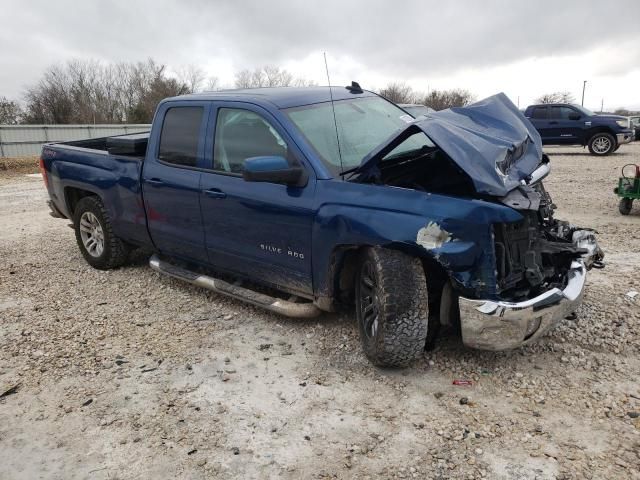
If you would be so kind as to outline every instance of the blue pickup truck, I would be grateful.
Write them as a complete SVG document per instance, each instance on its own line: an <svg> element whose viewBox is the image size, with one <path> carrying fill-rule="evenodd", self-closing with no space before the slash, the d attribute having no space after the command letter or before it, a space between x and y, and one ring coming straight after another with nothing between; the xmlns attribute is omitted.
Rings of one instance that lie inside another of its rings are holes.
<svg viewBox="0 0 640 480"><path fill-rule="evenodd" d="M598 115L581 106L573 104L540 104L528 106L524 113L540 134L543 145L578 145L587 146L591 154L599 156L609 155L615 151L623 144L631 142L634 138L634 130L631 126L628 118L616 115Z"/></svg>
<svg viewBox="0 0 640 480"><path fill-rule="evenodd" d="M366 356L377 366L403 366L413 361L434 340L441 325L457 328L467 346L492 350L510 349L534 341L561 319L573 313L581 301L587 269L602 266L602 255L593 232L553 218L554 206L541 181L550 171L549 158L543 154L539 135L503 93L466 107L447 110L414 119L394 104L354 84L344 87L277 88L225 91L168 98L158 105L150 133L44 145L40 162L53 216L72 219L78 245L86 261L98 270L123 266L131 249L144 246L154 251L149 264L156 271L291 317L309 317L341 307L354 308Z"/></svg>

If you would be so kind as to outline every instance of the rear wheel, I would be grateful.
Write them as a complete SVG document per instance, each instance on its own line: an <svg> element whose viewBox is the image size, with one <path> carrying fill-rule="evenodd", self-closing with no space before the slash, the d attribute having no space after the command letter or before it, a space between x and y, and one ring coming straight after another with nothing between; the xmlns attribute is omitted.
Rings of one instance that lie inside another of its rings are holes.
<svg viewBox="0 0 640 480"><path fill-rule="evenodd" d="M396 251L379 248L367 249L363 255L356 280L356 312L363 349L368 359L376 365L386 367L401 367L407 365L419 357L424 349L428 331L428 295L425 274L420 260Z"/></svg>
<svg viewBox="0 0 640 480"><path fill-rule="evenodd" d="M614 137L608 133L603 132L594 134L589 140L588 146L590 153L594 155L601 156L609 155L611 153L617 148L617 143Z"/></svg>
<svg viewBox="0 0 640 480"><path fill-rule="evenodd" d="M633 202L633 199L629 198L621 198L620 202L619 203L619 212L624 215L628 215L631 211Z"/></svg>
<svg viewBox="0 0 640 480"><path fill-rule="evenodd" d="M74 228L77 242L81 252L85 259L92 267L103 270L115 268L124 264L128 257L129 250L126 244L114 234L108 215L100 199L94 196L89 196L81 199L76 206L74 212Z"/></svg>

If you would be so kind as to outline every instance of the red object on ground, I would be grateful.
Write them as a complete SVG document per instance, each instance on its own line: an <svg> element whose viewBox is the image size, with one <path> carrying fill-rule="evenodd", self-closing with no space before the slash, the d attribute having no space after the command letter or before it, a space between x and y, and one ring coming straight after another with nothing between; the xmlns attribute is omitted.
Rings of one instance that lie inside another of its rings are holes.
<svg viewBox="0 0 640 480"><path fill-rule="evenodd" d="M472 385L472 381L471 380L467 380L457 379L452 381L453 385L464 386L470 386Z"/></svg>

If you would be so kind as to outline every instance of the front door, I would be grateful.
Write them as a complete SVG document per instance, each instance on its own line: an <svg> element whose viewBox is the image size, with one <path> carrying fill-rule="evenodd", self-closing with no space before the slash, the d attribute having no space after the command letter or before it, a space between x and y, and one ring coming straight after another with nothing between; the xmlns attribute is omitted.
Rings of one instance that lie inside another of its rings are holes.
<svg viewBox="0 0 640 480"><path fill-rule="evenodd" d="M254 105L232 102L222 102L212 109L210 125L214 125L211 170L202 174L201 187L201 207L205 233L205 240L210 262L213 266L276 286L300 294L312 294L311 250L311 230L314 216L313 203L315 176L300 152L281 126L268 112ZM284 157L291 163L297 163L307 170L308 182L303 188L271 183L246 182L242 177L243 161L248 158L267 155Z"/></svg>
<svg viewBox="0 0 640 480"><path fill-rule="evenodd" d="M581 142L581 137L583 121L579 120L581 116L578 111L570 107L566 106L553 105L549 107L548 113L548 117L550 129L550 136L554 138L554 142L558 144L575 144Z"/></svg>
<svg viewBox="0 0 640 480"><path fill-rule="evenodd" d="M161 253L191 261L208 261L204 241L204 232L200 210L200 188L201 174L199 167L203 167L206 126L208 120L209 104L201 102L175 102L158 110L155 123L162 124L153 131L148 145L159 145L155 151L148 151L143 167L142 184L149 231L155 246Z"/></svg>

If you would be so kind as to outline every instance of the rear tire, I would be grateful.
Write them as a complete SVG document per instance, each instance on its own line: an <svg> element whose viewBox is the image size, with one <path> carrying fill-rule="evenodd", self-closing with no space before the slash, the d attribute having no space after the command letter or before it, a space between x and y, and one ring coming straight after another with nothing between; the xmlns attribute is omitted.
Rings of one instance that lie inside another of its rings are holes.
<svg viewBox="0 0 640 480"><path fill-rule="evenodd" d="M603 132L594 134L589 140L588 145L589 150L592 155L601 156L605 156L610 154L616 149L617 143L614 137L608 133Z"/></svg>
<svg viewBox="0 0 640 480"><path fill-rule="evenodd" d="M77 242L81 252L87 262L94 268L104 270L116 268L123 265L128 257L129 249L125 243L113 233L112 226L105 208L100 199L94 196L88 196L81 199L76 206L74 212L74 228Z"/></svg>
<svg viewBox="0 0 640 480"><path fill-rule="evenodd" d="M364 252L356 278L356 312L363 349L366 356L373 364L383 367L405 367L423 354L428 332L428 297L426 277L420 260L397 251L378 248L371 248Z"/></svg>
<svg viewBox="0 0 640 480"><path fill-rule="evenodd" d="M627 215L631 212L633 201L633 199L629 198L621 198L620 202L619 203L619 212L623 215Z"/></svg>

